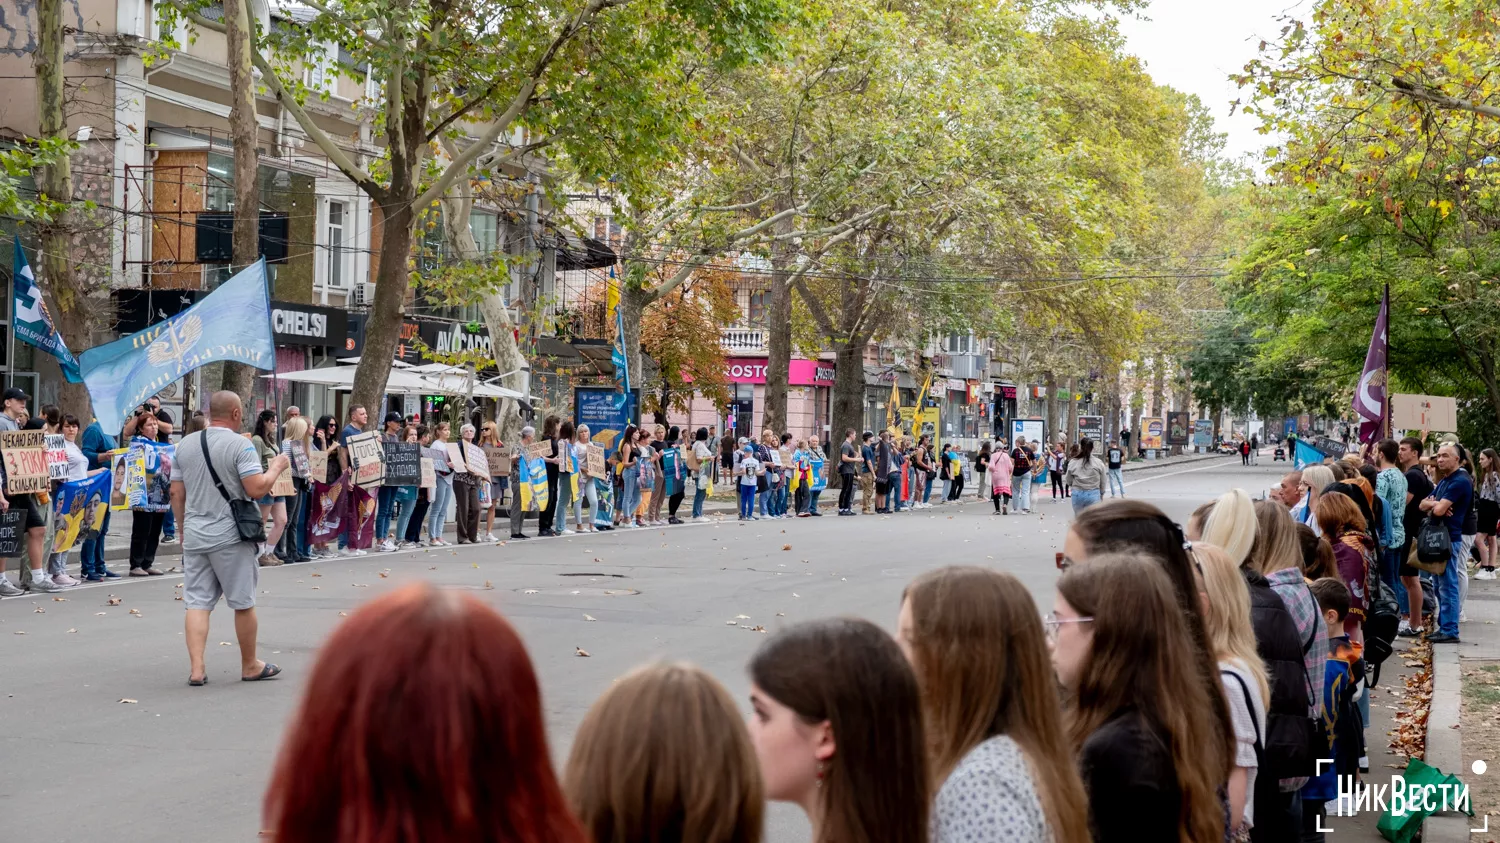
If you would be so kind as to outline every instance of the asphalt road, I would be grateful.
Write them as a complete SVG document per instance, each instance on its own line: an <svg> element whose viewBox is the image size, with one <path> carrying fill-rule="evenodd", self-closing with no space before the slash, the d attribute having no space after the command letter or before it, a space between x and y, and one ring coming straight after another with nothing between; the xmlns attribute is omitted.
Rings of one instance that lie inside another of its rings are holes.
<svg viewBox="0 0 1500 843"><path fill-rule="evenodd" d="M524 636L540 676L555 756L561 764L585 710L612 680L635 665L659 659L688 660L709 669L741 700L749 691L743 667L764 636L746 627L776 628L826 615L858 615L893 629L902 586L925 568L956 563L991 565L1020 576L1045 612L1053 597L1054 559L1070 519L1071 506L1042 499L1033 516L992 516L987 501L899 515L691 525L471 548L387 554L262 570L260 599L261 656L284 667L282 678L257 685L237 682L238 658L228 609L216 611L208 649L210 685L189 688L176 575L85 586L61 595L0 600L0 711L7 726L0 740L0 839L9 843L253 840L260 825L260 802L284 727L322 643L344 613L404 583L421 580L471 592L503 612ZM1284 463L1247 468L1229 459L1128 473L1128 494L1154 501L1181 520L1198 504L1237 485L1258 496L1286 470ZM771 812L767 840L803 841L808 828L799 811L779 805Z"/></svg>

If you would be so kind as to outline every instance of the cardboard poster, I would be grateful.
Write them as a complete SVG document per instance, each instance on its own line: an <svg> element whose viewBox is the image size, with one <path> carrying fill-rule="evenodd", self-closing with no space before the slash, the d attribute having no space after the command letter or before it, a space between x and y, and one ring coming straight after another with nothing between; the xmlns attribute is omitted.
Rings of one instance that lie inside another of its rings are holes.
<svg viewBox="0 0 1500 843"><path fill-rule="evenodd" d="M307 453L307 460L308 464L307 475L310 479L326 484L328 475L328 469L331 451L322 451L314 450Z"/></svg>
<svg viewBox="0 0 1500 843"><path fill-rule="evenodd" d="M460 443L451 442L444 443L453 471L458 472L467 472L467 465L465 461L463 448Z"/></svg>
<svg viewBox="0 0 1500 843"><path fill-rule="evenodd" d="M434 461L430 458L424 457L420 459L420 487L431 490L435 489L436 481L436 475Z"/></svg>
<svg viewBox="0 0 1500 843"><path fill-rule="evenodd" d="M462 442L465 457L465 461L470 473L488 480L488 457L483 448L470 442Z"/></svg>
<svg viewBox="0 0 1500 843"><path fill-rule="evenodd" d="M550 458L552 453L550 441L545 440L541 440L525 446L525 455L528 461Z"/></svg>
<svg viewBox="0 0 1500 843"><path fill-rule="evenodd" d="M510 453L504 448L492 446L486 446L484 450L490 477L497 477L508 476L511 470Z"/></svg>
<svg viewBox="0 0 1500 843"><path fill-rule="evenodd" d="M288 469L279 474L271 487L270 494L273 497L284 497L288 498L295 497L297 493L295 485L293 472Z"/></svg>
<svg viewBox="0 0 1500 843"><path fill-rule="evenodd" d="M784 465L782 452L778 450L770 450L771 463L775 466L781 466Z"/></svg>
<svg viewBox="0 0 1500 843"><path fill-rule="evenodd" d="M1456 400L1451 397L1399 394L1390 395L1391 426L1397 430L1418 431L1455 432L1457 428Z"/></svg>
<svg viewBox="0 0 1500 843"><path fill-rule="evenodd" d="M45 439L45 445L50 475L50 479L59 481L66 480L68 463L65 447L65 437L60 434L46 434Z"/></svg>
<svg viewBox="0 0 1500 843"><path fill-rule="evenodd" d="M793 465L793 461L792 456L793 452L791 448L784 447L775 452L777 457L776 464L782 466L789 466Z"/></svg>
<svg viewBox="0 0 1500 843"><path fill-rule="evenodd" d="M346 441L354 473L354 482L363 487L382 485L384 479L383 446L377 433L370 432L349 437Z"/></svg>
<svg viewBox="0 0 1500 843"><path fill-rule="evenodd" d="M588 473L591 477L608 479L605 451L603 447L590 443L587 447L586 464Z"/></svg>
<svg viewBox="0 0 1500 843"><path fill-rule="evenodd" d="M13 507L0 514L0 558L18 558L22 553L26 512L25 508Z"/></svg>
<svg viewBox="0 0 1500 843"><path fill-rule="evenodd" d="M6 475L6 494L11 495L47 492L51 477L45 445L45 434L39 430L0 432L0 455L3 459Z"/></svg>

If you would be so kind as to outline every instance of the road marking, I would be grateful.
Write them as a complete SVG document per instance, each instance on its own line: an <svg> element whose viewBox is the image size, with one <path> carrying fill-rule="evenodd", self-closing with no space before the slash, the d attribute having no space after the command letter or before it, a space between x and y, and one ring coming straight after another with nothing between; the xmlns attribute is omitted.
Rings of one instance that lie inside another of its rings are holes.
<svg viewBox="0 0 1500 843"><path fill-rule="evenodd" d="M1126 482L1122 485L1126 487L1158 479L1162 479L1214 468L1222 468L1225 463L1212 462L1203 466L1139 479Z"/></svg>

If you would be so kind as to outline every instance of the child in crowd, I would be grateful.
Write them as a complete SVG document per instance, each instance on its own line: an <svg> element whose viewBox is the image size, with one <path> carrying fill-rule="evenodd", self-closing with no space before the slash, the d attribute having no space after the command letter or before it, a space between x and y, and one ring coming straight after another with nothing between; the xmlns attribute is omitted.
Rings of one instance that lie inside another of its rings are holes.
<svg viewBox="0 0 1500 843"><path fill-rule="evenodd" d="M1364 725L1357 703L1358 690L1364 679L1364 663L1361 655L1344 630L1344 622L1349 614L1351 599L1347 586L1339 579L1325 577L1312 582L1310 589L1317 600L1328 632L1329 650L1325 663L1323 694L1323 725L1331 744L1329 756L1335 762L1331 765L1320 765L1321 773L1309 780L1302 790L1304 840L1323 840L1323 834L1315 830L1326 813L1325 802L1337 798L1340 778L1357 776L1359 760L1364 754Z"/></svg>
<svg viewBox="0 0 1500 843"><path fill-rule="evenodd" d="M743 449L743 454L739 462L735 465L734 472L738 479L739 497L739 521L759 520L759 516L755 515L754 504L759 476L762 472L760 461L755 458L755 448L747 443Z"/></svg>

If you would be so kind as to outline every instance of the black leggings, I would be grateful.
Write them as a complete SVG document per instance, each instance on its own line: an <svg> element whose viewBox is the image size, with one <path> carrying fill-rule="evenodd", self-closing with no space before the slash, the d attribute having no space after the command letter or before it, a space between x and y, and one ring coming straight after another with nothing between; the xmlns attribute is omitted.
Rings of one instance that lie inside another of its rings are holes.
<svg viewBox="0 0 1500 843"><path fill-rule="evenodd" d="M960 499L963 490L964 482L963 474L958 474L952 479L948 499L950 501L956 501Z"/></svg>
<svg viewBox="0 0 1500 843"><path fill-rule="evenodd" d="M1063 483L1063 475L1059 472L1051 469L1050 473L1052 493L1053 498L1066 494Z"/></svg>
<svg viewBox="0 0 1500 843"><path fill-rule="evenodd" d="M154 562L162 529L165 513L161 512L133 511L129 558L131 569L150 569Z"/></svg>
<svg viewBox="0 0 1500 843"><path fill-rule="evenodd" d="M854 493L857 483L856 476L851 474L841 474L841 484L838 505L839 511L847 511L852 509Z"/></svg>
<svg viewBox="0 0 1500 843"><path fill-rule="evenodd" d="M669 517L674 518L677 516L677 511L685 496L685 486L678 491L673 493L668 499L668 505Z"/></svg>
<svg viewBox="0 0 1500 843"><path fill-rule="evenodd" d="M1002 505L1002 501L1007 507L1011 499L1011 494L997 491L992 491L992 500L996 512L1001 511Z"/></svg>

